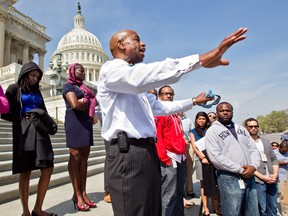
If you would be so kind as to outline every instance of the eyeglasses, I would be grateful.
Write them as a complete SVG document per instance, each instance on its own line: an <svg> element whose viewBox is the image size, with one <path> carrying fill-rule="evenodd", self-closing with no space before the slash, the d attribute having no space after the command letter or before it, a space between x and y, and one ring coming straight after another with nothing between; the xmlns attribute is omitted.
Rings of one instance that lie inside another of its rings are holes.
<svg viewBox="0 0 288 216"><path fill-rule="evenodd" d="M208 115L209 119L210 118L216 119L216 116L212 115Z"/></svg>
<svg viewBox="0 0 288 216"><path fill-rule="evenodd" d="M159 94L162 95L168 96L168 95L172 96L176 95L172 92L164 92Z"/></svg>
<svg viewBox="0 0 288 216"><path fill-rule="evenodd" d="M254 126L250 125L252 126L246 126L249 128L256 128L256 129L260 127L256 125L255 126L253 125Z"/></svg>

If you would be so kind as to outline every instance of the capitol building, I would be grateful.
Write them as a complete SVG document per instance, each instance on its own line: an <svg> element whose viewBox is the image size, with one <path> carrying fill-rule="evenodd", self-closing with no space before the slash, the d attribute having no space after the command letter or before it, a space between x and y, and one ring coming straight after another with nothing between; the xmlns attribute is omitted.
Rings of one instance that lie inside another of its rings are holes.
<svg viewBox="0 0 288 216"><path fill-rule="evenodd" d="M96 92L100 68L109 58L102 48L100 41L95 35L85 29L84 23L85 19L81 13L81 7L78 2L78 10L74 12L76 15L71 22L74 22L74 28L62 37L58 44L57 48L50 58L49 69L44 71L44 61L46 50L45 44L52 40L45 32L46 28L14 8L13 5L19 0L0 0L0 83L4 90L11 84L16 82L22 65L30 61L33 61L34 55L38 55L38 62L36 62L43 71L44 75L41 82L41 87L47 109L50 115L63 122L66 108L61 94L62 86L66 81L69 65L76 62L81 64L85 67L86 79L85 77L86 84Z"/></svg>

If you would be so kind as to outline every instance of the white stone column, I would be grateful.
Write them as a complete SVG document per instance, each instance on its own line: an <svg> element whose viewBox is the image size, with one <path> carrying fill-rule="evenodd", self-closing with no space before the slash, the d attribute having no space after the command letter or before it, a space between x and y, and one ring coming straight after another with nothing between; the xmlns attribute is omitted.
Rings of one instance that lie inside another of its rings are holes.
<svg viewBox="0 0 288 216"><path fill-rule="evenodd" d="M93 69L93 81L96 81L96 76L95 69Z"/></svg>
<svg viewBox="0 0 288 216"><path fill-rule="evenodd" d="M99 79L99 70L97 68L96 73L96 81L100 80Z"/></svg>
<svg viewBox="0 0 288 216"><path fill-rule="evenodd" d="M5 20L1 15L0 13L0 67L3 67L4 65L4 54L5 38Z"/></svg>
<svg viewBox="0 0 288 216"><path fill-rule="evenodd" d="M5 36L5 50L4 65L5 66L9 65L11 62L11 44L12 38L11 34L7 33Z"/></svg>
<svg viewBox="0 0 288 216"><path fill-rule="evenodd" d="M23 65L28 62L29 62L29 44L27 43L26 42L23 46Z"/></svg>
<svg viewBox="0 0 288 216"><path fill-rule="evenodd" d="M39 60L38 64L41 70L44 71L44 56L45 52L41 51L39 51L38 54Z"/></svg>
<svg viewBox="0 0 288 216"><path fill-rule="evenodd" d="M90 71L88 67L86 70L85 79L87 81L91 81L89 79L89 75Z"/></svg>

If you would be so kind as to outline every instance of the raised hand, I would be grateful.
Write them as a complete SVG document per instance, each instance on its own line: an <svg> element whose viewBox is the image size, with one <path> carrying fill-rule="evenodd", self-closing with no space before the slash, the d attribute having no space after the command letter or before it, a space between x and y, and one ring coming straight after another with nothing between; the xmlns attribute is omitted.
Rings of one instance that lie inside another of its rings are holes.
<svg viewBox="0 0 288 216"><path fill-rule="evenodd" d="M210 68L216 67L220 65L224 66L229 65L229 61L225 59L222 59L223 54L234 44L245 39L246 37L244 34L249 30L246 28L241 28L236 31L223 39L221 43L219 44L217 48L211 51L204 54L200 55L200 63L201 61L203 67Z"/></svg>
<svg viewBox="0 0 288 216"><path fill-rule="evenodd" d="M206 102L213 100L214 100L214 98L206 97L208 95L204 92L200 93L195 99L196 99L196 103L199 105L200 104L206 104Z"/></svg>

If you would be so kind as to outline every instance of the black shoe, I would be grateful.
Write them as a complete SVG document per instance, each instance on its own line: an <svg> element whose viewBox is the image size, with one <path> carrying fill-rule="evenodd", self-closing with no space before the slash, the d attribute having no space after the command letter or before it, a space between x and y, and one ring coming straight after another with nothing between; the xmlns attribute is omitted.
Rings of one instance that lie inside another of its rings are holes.
<svg viewBox="0 0 288 216"><path fill-rule="evenodd" d="M48 216L57 216L57 214L53 213L49 213ZM31 216L39 216L33 211L32 211Z"/></svg>
<svg viewBox="0 0 288 216"><path fill-rule="evenodd" d="M193 198L195 198L195 193L187 193L187 196Z"/></svg>

